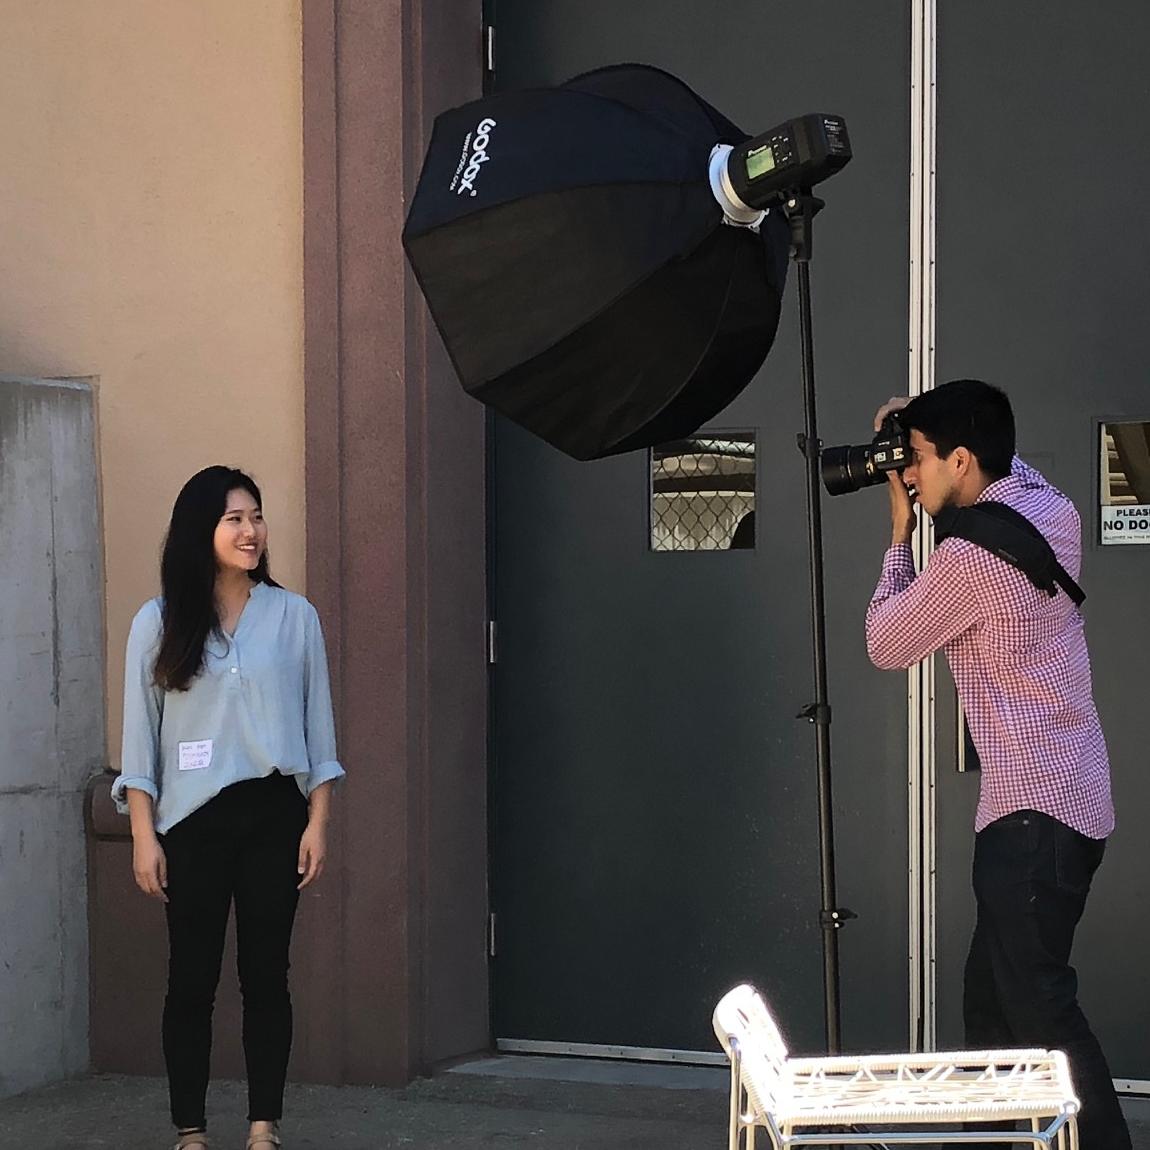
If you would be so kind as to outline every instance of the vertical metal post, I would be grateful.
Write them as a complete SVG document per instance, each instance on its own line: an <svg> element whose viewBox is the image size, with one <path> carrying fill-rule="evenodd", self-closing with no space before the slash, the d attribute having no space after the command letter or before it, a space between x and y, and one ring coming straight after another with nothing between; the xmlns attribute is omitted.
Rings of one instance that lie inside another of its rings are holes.
<svg viewBox="0 0 1150 1150"><path fill-rule="evenodd" d="M912 1050L935 1050L935 905L935 656L931 656L908 671L909 936L910 1040ZM937 0L914 0L912 7L911 66L911 121L909 381L908 394L914 397L934 387L935 363L935 320L936 56ZM919 569L925 565L933 548L933 528L930 519L921 515L913 544Z"/></svg>

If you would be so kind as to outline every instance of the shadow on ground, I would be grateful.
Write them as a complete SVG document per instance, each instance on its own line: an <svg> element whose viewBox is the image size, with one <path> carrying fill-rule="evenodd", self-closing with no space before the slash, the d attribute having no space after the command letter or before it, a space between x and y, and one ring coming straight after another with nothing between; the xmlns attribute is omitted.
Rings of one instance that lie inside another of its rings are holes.
<svg viewBox="0 0 1150 1150"><path fill-rule="evenodd" d="M283 1129L284 1150L412 1150L532 1147L549 1150L722 1150L726 1145L726 1076L724 1071L682 1067L572 1065L563 1060L510 1058L474 1063L400 1089L289 1085ZM0 1103L0 1150L97 1150L160 1150L174 1141L166 1124L166 1090L161 1079L91 1076L54 1085ZM244 1147L244 1089L239 1083L213 1083L208 1114L214 1150ZM1150 1150L1150 1101L1127 1100L1136 1150Z"/></svg>

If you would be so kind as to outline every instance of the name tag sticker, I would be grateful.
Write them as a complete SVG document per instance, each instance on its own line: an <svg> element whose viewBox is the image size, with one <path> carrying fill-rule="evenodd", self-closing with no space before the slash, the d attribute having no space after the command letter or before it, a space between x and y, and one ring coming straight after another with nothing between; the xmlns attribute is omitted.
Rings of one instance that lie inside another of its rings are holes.
<svg viewBox="0 0 1150 1150"><path fill-rule="evenodd" d="M207 769L211 764L213 749L213 740L207 740L183 742L178 743L178 767L180 771Z"/></svg>

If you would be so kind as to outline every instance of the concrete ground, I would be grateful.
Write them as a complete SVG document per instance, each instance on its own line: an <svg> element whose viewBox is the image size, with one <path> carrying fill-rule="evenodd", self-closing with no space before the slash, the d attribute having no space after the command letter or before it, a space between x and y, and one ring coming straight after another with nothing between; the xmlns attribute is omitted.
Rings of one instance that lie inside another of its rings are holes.
<svg viewBox="0 0 1150 1150"><path fill-rule="evenodd" d="M470 1063L401 1089L289 1085L283 1134L285 1150L418 1150L537 1147L541 1150L719 1150L726 1146L726 1071L677 1066L508 1056ZM159 1150L175 1141L165 1123L166 1093L163 1080L89 1075L0 1102L0 1150ZM242 1150L245 1132L243 1087L236 1082L213 1083L209 1117L214 1149ZM1150 1150L1150 1100L1130 1099L1126 1101L1136 1150Z"/></svg>

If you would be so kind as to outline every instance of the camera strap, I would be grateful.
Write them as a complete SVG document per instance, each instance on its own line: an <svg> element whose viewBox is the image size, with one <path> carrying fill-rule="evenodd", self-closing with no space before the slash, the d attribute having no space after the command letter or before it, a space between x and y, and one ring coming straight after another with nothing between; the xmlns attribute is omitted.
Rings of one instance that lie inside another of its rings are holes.
<svg viewBox="0 0 1150 1150"><path fill-rule="evenodd" d="M1054 598L1060 586L1078 607L1087 596L1058 561L1049 543L1039 530L1021 513L1001 502L988 501L959 508L947 507L934 517L937 543L951 537L964 539L988 551L1024 574L1034 586Z"/></svg>

